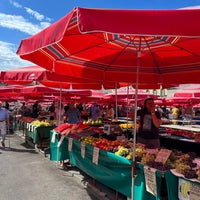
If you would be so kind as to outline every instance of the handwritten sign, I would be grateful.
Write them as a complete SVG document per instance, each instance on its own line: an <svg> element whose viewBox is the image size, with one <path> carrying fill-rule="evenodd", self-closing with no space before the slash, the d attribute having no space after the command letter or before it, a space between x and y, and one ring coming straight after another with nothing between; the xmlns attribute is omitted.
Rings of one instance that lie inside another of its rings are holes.
<svg viewBox="0 0 200 200"><path fill-rule="evenodd" d="M146 190L150 193L155 196L157 196L157 192L156 177L156 169L147 167L148 166L144 166L145 184L146 182Z"/></svg>
<svg viewBox="0 0 200 200"><path fill-rule="evenodd" d="M85 158L85 143L83 142L81 142L81 154L82 158Z"/></svg>
<svg viewBox="0 0 200 200"><path fill-rule="evenodd" d="M99 153L99 148L95 147L94 146L93 153L93 161L92 159L93 163L95 163L97 165L98 165Z"/></svg>
<svg viewBox="0 0 200 200"><path fill-rule="evenodd" d="M170 155L172 151L167 149L161 149L158 153L155 160L156 162L160 162L164 164L165 164Z"/></svg>
<svg viewBox="0 0 200 200"><path fill-rule="evenodd" d="M68 141L68 151L72 151L73 138L69 138Z"/></svg>
<svg viewBox="0 0 200 200"><path fill-rule="evenodd" d="M126 141L126 137L122 135L123 136L117 136L117 138L116 139L120 141Z"/></svg>
<svg viewBox="0 0 200 200"><path fill-rule="evenodd" d="M199 200L200 194L200 185L196 184L191 182L190 187L190 200Z"/></svg>
<svg viewBox="0 0 200 200"><path fill-rule="evenodd" d="M190 195L190 182L185 180L181 178L179 178L179 182L178 189L179 187L178 194L179 200L191 200Z"/></svg>

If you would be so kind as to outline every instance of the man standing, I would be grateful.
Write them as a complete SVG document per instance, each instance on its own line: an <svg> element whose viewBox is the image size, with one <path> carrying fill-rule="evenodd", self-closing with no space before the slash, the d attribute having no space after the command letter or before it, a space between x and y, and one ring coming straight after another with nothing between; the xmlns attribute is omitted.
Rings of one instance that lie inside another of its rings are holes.
<svg viewBox="0 0 200 200"><path fill-rule="evenodd" d="M8 112L6 108L2 107L2 103L0 100L0 125L1 141L2 147L5 148L5 138L7 131L8 118L9 118Z"/></svg>
<svg viewBox="0 0 200 200"><path fill-rule="evenodd" d="M80 112L79 111L72 102L71 104L70 102L69 108L66 113L66 121L71 124L78 124L80 122L81 118Z"/></svg>

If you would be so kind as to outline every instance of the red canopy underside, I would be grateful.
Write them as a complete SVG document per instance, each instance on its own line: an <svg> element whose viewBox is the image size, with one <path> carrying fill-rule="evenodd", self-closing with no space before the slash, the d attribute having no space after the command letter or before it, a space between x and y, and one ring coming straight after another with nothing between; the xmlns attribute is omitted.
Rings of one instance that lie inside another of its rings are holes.
<svg viewBox="0 0 200 200"><path fill-rule="evenodd" d="M105 81L135 83L136 79L137 68L139 65L139 85L153 85L164 84L169 85L187 83L199 83L200 63L200 54L199 50L200 42L200 30L197 26L196 22L200 21L200 10L116 10L94 9L75 8L75 9L58 21L34 36L23 39L17 52L21 58L28 60L41 66L49 70L55 71L60 74L65 74L70 76L81 77L104 82Z"/></svg>

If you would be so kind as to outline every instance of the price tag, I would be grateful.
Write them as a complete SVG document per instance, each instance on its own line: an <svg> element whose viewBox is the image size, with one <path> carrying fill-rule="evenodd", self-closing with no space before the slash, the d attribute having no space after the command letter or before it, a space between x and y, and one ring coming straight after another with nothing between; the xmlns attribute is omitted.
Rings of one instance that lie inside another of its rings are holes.
<svg viewBox="0 0 200 200"><path fill-rule="evenodd" d="M68 138L68 151L72 151L73 138Z"/></svg>
<svg viewBox="0 0 200 200"><path fill-rule="evenodd" d="M179 178L179 184L178 189L179 187L178 194L179 200L191 200L190 195L190 182L185 180L181 178ZM194 198L193 200L195 200Z"/></svg>
<svg viewBox="0 0 200 200"><path fill-rule="evenodd" d="M117 136L116 140L117 139L119 141L126 141L126 137L122 135L123 136Z"/></svg>
<svg viewBox="0 0 200 200"><path fill-rule="evenodd" d="M145 184L146 182L146 190L150 193L155 196L157 196L157 192L156 177L156 169L147 167L148 166L144 166Z"/></svg>
<svg viewBox="0 0 200 200"><path fill-rule="evenodd" d="M193 183L191 183L190 186L190 200L199 200L200 194L200 185Z"/></svg>
<svg viewBox="0 0 200 200"><path fill-rule="evenodd" d="M170 155L172 151L167 149L161 149L158 153L156 159L155 160L156 162L160 162L164 164L165 164Z"/></svg>
<svg viewBox="0 0 200 200"><path fill-rule="evenodd" d="M81 154L82 158L85 158L85 143L83 142L81 142Z"/></svg>
<svg viewBox="0 0 200 200"><path fill-rule="evenodd" d="M92 162L96 164L97 165L98 164L99 154L99 148L95 147L93 149L93 158Z"/></svg>

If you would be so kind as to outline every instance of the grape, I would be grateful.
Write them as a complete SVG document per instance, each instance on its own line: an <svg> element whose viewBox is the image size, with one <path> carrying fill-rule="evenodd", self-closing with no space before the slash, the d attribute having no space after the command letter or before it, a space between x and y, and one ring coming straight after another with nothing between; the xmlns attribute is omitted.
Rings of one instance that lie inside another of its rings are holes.
<svg viewBox="0 0 200 200"><path fill-rule="evenodd" d="M196 153L194 152L188 152L188 153L192 159L196 158Z"/></svg>
<svg viewBox="0 0 200 200"><path fill-rule="evenodd" d="M188 163L191 168L193 168L197 167L197 163L191 162L189 163Z"/></svg>
<svg viewBox="0 0 200 200"><path fill-rule="evenodd" d="M187 170L184 170L183 175L186 176L184 177L189 179L196 178L198 177L195 170L189 169L185 169Z"/></svg>

